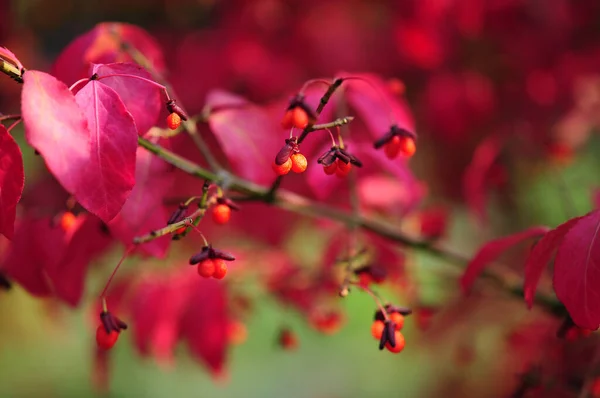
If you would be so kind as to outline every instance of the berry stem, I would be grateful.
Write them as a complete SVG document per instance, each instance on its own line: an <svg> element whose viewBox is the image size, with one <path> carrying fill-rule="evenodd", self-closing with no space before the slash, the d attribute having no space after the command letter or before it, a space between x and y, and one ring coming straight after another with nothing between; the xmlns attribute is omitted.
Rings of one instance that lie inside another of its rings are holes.
<svg viewBox="0 0 600 398"><path fill-rule="evenodd" d="M324 79L311 79L307 81L306 81L298 93L299 94L303 95L307 88L311 85L318 83L324 84L328 86L332 85L331 84L331 82Z"/></svg>
<svg viewBox="0 0 600 398"><path fill-rule="evenodd" d="M389 317L384 305L382 303L378 296L370 289L369 288L364 286L359 283L353 282L349 282L350 285L355 286L361 289L369 295L370 295L383 315L385 320L388 321Z"/></svg>
<svg viewBox="0 0 600 398"><path fill-rule="evenodd" d="M135 247L135 245L130 245L126 250L114 269L113 270L100 296L103 302L103 308L106 312L105 308L106 304L105 297L106 297L106 293L114 277L125 259L131 252Z"/></svg>
<svg viewBox="0 0 600 398"><path fill-rule="evenodd" d="M327 104L336 90L340 87L344 79L340 78L334 80L331 84L328 89L321 98L318 106L315 111L315 115L319 116L324 108ZM312 126L308 125L303 131L298 140L298 144L300 144L312 130Z"/></svg>
<svg viewBox="0 0 600 398"><path fill-rule="evenodd" d="M14 127L20 123L22 119L20 118L16 120L7 127L7 131L10 132Z"/></svg>
<svg viewBox="0 0 600 398"><path fill-rule="evenodd" d="M4 122L5 121L21 119L22 116L19 114L11 114L7 115L0 115L0 122Z"/></svg>

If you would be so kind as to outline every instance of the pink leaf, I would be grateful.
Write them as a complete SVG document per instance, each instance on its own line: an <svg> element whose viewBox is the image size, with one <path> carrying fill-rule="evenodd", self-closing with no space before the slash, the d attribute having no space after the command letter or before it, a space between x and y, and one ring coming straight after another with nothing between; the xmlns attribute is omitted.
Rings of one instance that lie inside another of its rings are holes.
<svg viewBox="0 0 600 398"><path fill-rule="evenodd" d="M97 218L89 214L83 214L77 216L77 222L72 231L67 234L68 244L63 253L59 261L46 271L54 287L54 294L72 307L76 307L79 303L82 297L84 290L88 267L91 261L97 257L105 251L113 240L102 228L102 222Z"/></svg>
<svg viewBox="0 0 600 398"><path fill-rule="evenodd" d="M166 69L162 52L157 42L144 30L137 26L123 23L105 22L97 25L91 30L85 33L74 40L62 51L52 68L52 74L67 84L71 84L77 80L89 76L89 66L93 63L133 62L131 56L121 48L122 43L127 43L143 54L158 73L164 73Z"/></svg>
<svg viewBox="0 0 600 398"><path fill-rule="evenodd" d="M579 219L564 236L557 253L554 264L553 285L558 299L564 304L575 324L582 328L596 330L600 324L600 240L598 234L600 227L600 211L596 210Z"/></svg>
<svg viewBox="0 0 600 398"><path fill-rule="evenodd" d="M373 138L379 138L390 129L391 124L396 124L401 128L414 133L414 121L409 108L405 100L392 95L391 91L381 78L375 75L369 74L355 74L341 73L339 77L357 77L361 79L349 79L345 81L342 86L345 90L345 96L348 102L356 111L368 128Z"/></svg>
<svg viewBox="0 0 600 398"><path fill-rule="evenodd" d="M110 87L116 91L127 109L132 115L140 135L145 134L156 122L162 105L160 97L160 88L142 80L130 77L114 76L103 78L105 76L120 74L124 74L138 76L146 79L153 80L152 76L147 71L137 64L125 63L114 63L112 64L97 64L93 65L92 74L97 74L100 78L98 81Z"/></svg>
<svg viewBox="0 0 600 398"><path fill-rule="evenodd" d="M471 210L478 219L482 222L486 220L486 180L492 167L497 160L502 150L502 142L498 136L490 136L478 145L473 155L473 157L464 174L463 179L463 189L466 200Z"/></svg>
<svg viewBox="0 0 600 398"><path fill-rule="evenodd" d="M3 59L9 61L16 66L19 70L23 70L23 66L22 64L15 55L15 54L6 48L0 46L0 59Z"/></svg>
<svg viewBox="0 0 600 398"><path fill-rule="evenodd" d="M274 173L271 166L275 156L284 142L273 138L279 136L280 129L277 121L273 120L265 110L250 103L246 106L240 107L241 98L231 95L230 105L235 108L227 109L227 103L223 102L224 94L220 94L218 104L222 109L213 113L209 117L209 126L222 147L235 172L241 176L254 182L265 184L272 182L274 178ZM217 97L213 94L208 96L208 101L213 100ZM207 102L207 106L212 107L211 102Z"/></svg>
<svg viewBox="0 0 600 398"><path fill-rule="evenodd" d="M174 176L169 165L143 148L138 148L136 163L136 184L120 212L114 220L109 223L109 227L116 237L126 245L131 244L134 237L165 226L168 218L162 199L167 195L174 181ZM166 253L171 242L170 238L160 238L139 246L141 250L150 255L162 258ZM168 146L166 140L161 146Z"/></svg>
<svg viewBox="0 0 600 398"><path fill-rule="evenodd" d="M111 88L96 81L91 81L75 95L78 106L83 110L88 122L90 134L90 157L84 169L78 171L79 182L75 194L81 205L107 223L121 210L135 183L135 163L137 144L137 131L132 117L115 91Z"/></svg>
<svg viewBox="0 0 600 398"><path fill-rule="evenodd" d="M182 318L182 337L187 340L191 353L204 362L214 374L219 375L223 370L226 357L227 339L227 327L228 323L226 293L224 285L214 280L203 280L195 278L187 306Z"/></svg>
<svg viewBox="0 0 600 398"><path fill-rule="evenodd" d="M19 202L24 186L24 174L22 154L19 147L4 126L0 125L0 232L11 240L13 236L17 202Z"/></svg>
<svg viewBox="0 0 600 398"><path fill-rule="evenodd" d="M544 235L550 228L543 226L535 226L520 232L487 242L477 253L469 263L466 268L460 280L461 287L464 292L468 292L475 280L483 270L486 265L495 260L504 252L514 246L528 239Z"/></svg>
<svg viewBox="0 0 600 398"><path fill-rule="evenodd" d="M22 95L22 112L27 142L41 153L50 171L67 191L74 195L77 191L82 177L81 174L88 162L90 141L87 122L72 94L64 84L48 74L37 71L29 70L25 73Z"/></svg>
<svg viewBox="0 0 600 398"><path fill-rule="evenodd" d="M579 217L570 220L560 225L556 228L546 233L535 245L529 255L525 267L524 294L528 307L531 308L533 304L537 287L543 271L547 265L555 251L559 246L566 233L581 219Z"/></svg>

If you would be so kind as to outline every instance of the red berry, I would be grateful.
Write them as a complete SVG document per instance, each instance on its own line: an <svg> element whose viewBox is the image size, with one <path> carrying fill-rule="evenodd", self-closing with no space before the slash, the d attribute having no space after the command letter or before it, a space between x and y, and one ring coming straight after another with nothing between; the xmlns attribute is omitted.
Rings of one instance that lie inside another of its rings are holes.
<svg viewBox="0 0 600 398"><path fill-rule="evenodd" d="M340 178L347 176L350 171L352 166L351 163L346 163L338 159L336 161L337 165L337 168L335 172L336 176Z"/></svg>
<svg viewBox="0 0 600 398"><path fill-rule="evenodd" d="M300 153L294 153L290 158L292 162L292 171L296 173L301 173L305 171L307 167L307 160L305 156Z"/></svg>
<svg viewBox="0 0 600 398"><path fill-rule="evenodd" d="M393 159L397 157L400 152L401 148L401 141L400 137L396 136L393 136L391 140L384 146L384 152L389 159Z"/></svg>
<svg viewBox="0 0 600 398"><path fill-rule="evenodd" d="M183 226L185 227L181 227L175 231L175 234L182 234L186 231L187 227Z"/></svg>
<svg viewBox="0 0 600 398"><path fill-rule="evenodd" d="M108 350L112 348L118 339L119 333L113 330L108 333L103 325L99 325L97 329L96 334L96 340L98 347L99 347L105 350Z"/></svg>
<svg viewBox="0 0 600 398"><path fill-rule="evenodd" d="M324 166L324 170L325 174L330 175L334 174L335 173L337 169L337 165L336 162L335 162L328 166Z"/></svg>
<svg viewBox="0 0 600 398"><path fill-rule="evenodd" d="M290 129L294 126L293 119L293 113L291 109L287 111L286 111L283 118L281 122L282 127L285 129Z"/></svg>
<svg viewBox="0 0 600 398"><path fill-rule="evenodd" d="M296 107L291 110L292 114L292 118L293 126L299 129L304 129L308 124L309 119L307 113L303 108L299 107Z"/></svg>
<svg viewBox="0 0 600 398"><path fill-rule="evenodd" d="M233 320L228 323L227 330L227 337L229 342L233 344L241 344L246 341L248 332L247 331L246 325L242 322L238 320Z"/></svg>
<svg viewBox="0 0 600 398"><path fill-rule="evenodd" d="M370 274L366 272L361 272L359 275L359 282L360 286L365 287L363 288L368 288L371 282L373 281Z"/></svg>
<svg viewBox="0 0 600 398"><path fill-rule="evenodd" d="M65 231L67 231L71 230L74 226L77 220L77 218L72 212L68 211L64 213L63 214L60 221L61 228Z"/></svg>
<svg viewBox="0 0 600 398"><path fill-rule="evenodd" d="M294 332L288 329L281 329L278 340L280 345L283 349L290 350L295 350L298 346L298 341L297 337Z"/></svg>
<svg viewBox="0 0 600 398"><path fill-rule="evenodd" d="M198 264L198 274L203 277L206 278L212 277L214 275L216 267L212 259L206 259Z"/></svg>
<svg viewBox="0 0 600 398"><path fill-rule="evenodd" d="M277 165L276 163L273 163L272 167L276 174L280 176L288 174L292 167L292 162L291 158L288 158L286 162L281 165Z"/></svg>
<svg viewBox="0 0 600 398"><path fill-rule="evenodd" d="M171 113L167 118L167 124L170 129L173 130L177 129L181 124L181 117L176 113Z"/></svg>
<svg viewBox="0 0 600 398"><path fill-rule="evenodd" d="M374 338L378 340L381 339L385 326L384 322L379 320L377 320L373 322L371 329L371 333Z"/></svg>
<svg viewBox="0 0 600 398"><path fill-rule="evenodd" d="M391 347L390 343L388 341L385 346L390 352L395 353L399 353L404 349L405 345L405 341L404 337L400 331L395 331L395 347Z"/></svg>
<svg viewBox="0 0 600 398"><path fill-rule="evenodd" d="M401 330L404 324L404 316L401 314L397 312L393 312L389 314L389 318L395 325L395 330Z"/></svg>
<svg viewBox="0 0 600 398"><path fill-rule="evenodd" d="M213 259L212 261L214 265L214 272L212 276L216 279L223 279L227 273L228 268L226 263L224 260L217 258L218 259Z"/></svg>
<svg viewBox="0 0 600 398"><path fill-rule="evenodd" d="M416 145L414 140L410 137L401 137L400 140L400 150L401 152L404 156L409 157L413 156L416 151Z"/></svg>
<svg viewBox="0 0 600 398"><path fill-rule="evenodd" d="M218 205L214 207L212 213L212 217L215 223L223 225L224 224L225 224L229 221L231 214L231 209L228 205L224 204L218 204Z"/></svg>

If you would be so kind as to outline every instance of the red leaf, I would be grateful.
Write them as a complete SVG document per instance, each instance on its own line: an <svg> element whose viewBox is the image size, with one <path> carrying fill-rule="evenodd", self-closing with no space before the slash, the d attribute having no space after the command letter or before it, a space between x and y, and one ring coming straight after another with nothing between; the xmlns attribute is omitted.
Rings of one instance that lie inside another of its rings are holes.
<svg viewBox="0 0 600 398"><path fill-rule="evenodd" d="M127 109L133 117L139 134L143 136L156 122L162 105L160 98L161 93L159 88L145 81L130 77L114 76L104 78L102 77L117 74L125 74L137 76L147 79L153 80L152 76L147 71L137 64L125 63L107 64L93 65L92 74L98 74L100 82L110 87L116 91Z"/></svg>
<svg viewBox="0 0 600 398"><path fill-rule="evenodd" d="M246 106L240 107L241 98L231 94L229 105L236 107L231 109L224 108L211 114L209 118L209 126L222 147L235 172L241 176L254 182L265 184L272 182L274 175L271 165L277 152L284 142L278 140L280 129L277 121L273 120L265 110L248 102ZM226 96L221 92L213 93L208 96L206 106L213 108L213 101L220 107L229 106L223 100Z"/></svg>
<svg viewBox="0 0 600 398"><path fill-rule="evenodd" d="M136 163L136 184L120 212L109 224L110 231L126 245L130 245L134 237L165 226L167 222L168 216L162 201L171 188L174 178L169 165L143 148L138 148ZM150 255L161 258L166 254L171 241L168 237L157 239L147 243L140 245L140 249ZM163 147L167 146L168 142L160 143Z"/></svg>
<svg viewBox="0 0 600 398"><path fill-rule="evenodd" d="M478 145L473 155L473 157L464 174L463 179L463 189L466 200L471 210L478 219L482 222L486 220L486 180L492 167L497 160L502 150L502 143L498 136L490 136Z"/></svg>
<svg viewBox="0 0 600 398"><path fill-rule="evenodd" d="M582 328L596 330L600 324L600 300L599 296L600 286L600 240L598 234L600 227L600 211L596 210L578 220L565 235L559 248L554 263L553 285L558 299L564 304L575 324Z"/></svg>
<svg viewBox="0 0 600 398"><path fill-rule="evenodd" d="M14 231L14 227L16 212L16 206L20 199L24 186L24 174L22 154L19 147L4 126L0 125L0 232L8 238L12 239Z"/></svg>
<svg viewBox="0 0 600 398"><path fill-rule="evenodd" d="M15 55L15 54L6 48L0 46L0 59L3 59L9 61L19 69L21 70L23 69L23 65L22 64Z"/></svg>
<svg viewBox="0 0 600 398"><path fill-rule="evenodd" d="M356 111L368 128L373 138L379 138L390 129L391 124L397 124L399 127L414 133L414 121L406 101L393 95L387 85L378 76L371 74L353 74L341 73L339 77L357 77L361 79L349 79L343 82L343 86L345 89L345 96L349 103Z"/></svg>
<svg viewBox="0 0 600 398"><path fill-rule="evenodd" d="M85 168L80 170L74 170L79 179L75 194L81 205L104 221L109 222L121 210L135 183L135 164L137 144L137 131L132 117L115 91L111 88L96 81L91 81L76 94L75 99L87 118L90 134L90 156Z"/></svg>
<svg viewBox="0 0 600 398"><path fill-rule="evenodd" d="M207 364L213 374L218 375L222 372L226 356L227 340L227 325L228 327L226 292L223 284L213 280L202 280L196 277L191 286L191 293L182 320L182 337L187 340L191 353Z"/></svg>
<svg viewBox="0 0 600 398"><path fill-rule="evenodd" d="M102 230L102 222L97 218L89 214L82 214L77 217L77 224L67 236L68 244L64 251L60 260L53 267L46 270L47 274L53 284L53 290L55 295L73 307L78 305L82 297L84 290L88 267L90 262L105 251L113 240L106 232Z"/></svg>
<svg viewBox="0 0 600 398"><path fill-rule="evenodd" d="M535 226L514 234L490 241L482 247L468 264L460 280L461 287L464 292L468 292L475 280L483 270L485 266L499 257L503 252L520 243L528 239L537 237L545 234L550 228L543 226Z"/></svg>
<svg viewBox="0 0 600 398"><path fill-rule="evenodd" d="M556 249L558 248L565 235L580 218L580 217L569 220L556 228L546 233L535 245L529 255L525 267L524 294L528 307L532 307L537 287L543 271L547 265Z"/></svg>
<svg viewBox="0 0 600 398"><path fill-rule="evenodd" d="M89 157L89 134L87 122L72 94L64 84L48 74L37 71L29 70L25 73L22 95L22 114L25 127L26 138L29 144L39 151L51 172L66 190L72 194L77 193L82 171L86 168Z"/></svg>
<svg viewBox="0 0 600 398"><path fill-rule="evenodd" d="M121 49L121 44L126 43L142 53L157 72L164 73L166 68L161 49L158 44L145 30L133 25L122 23L107 22L96 25L92 30L85 33L74 40L62 51L52 68L52 74L67 84L71 84L77 80L89 76L89 66L94 63L134 62L130 55Z"/></svg>

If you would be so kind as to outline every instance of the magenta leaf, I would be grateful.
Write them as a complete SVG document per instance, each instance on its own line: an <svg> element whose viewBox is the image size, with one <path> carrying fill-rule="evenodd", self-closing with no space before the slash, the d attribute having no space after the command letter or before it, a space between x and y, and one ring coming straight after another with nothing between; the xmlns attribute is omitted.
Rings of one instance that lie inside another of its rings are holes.
<svg viewBox="0 0 600 398"><path fill-rule="evenodd" d="M105 76L120 74L132 75L141 77L149 80L153 80L152 76L147 71L137 64L127 63L113 63L111 64L94 64L92 70L92 74L97 74L100 78L98 81L110 87L116 91L123 102L125 106L132 115L140 135L145 134L156 122L162 105L160 97L160 89L156 86L142 80L130 77L114 76L103 78Z"/></svg>
<svg viewBox="0 0 600 398"><path fill-rule="evenodd" d="M486 265L495 260L504 252L514 246L526 240L544 235L550 228L543 226L535 226L520 232L490 241L480 248L480 249L467 266L460 280L460 284L463 292L468 292L476 279L482 272Z"/></svg>
<svg viewBox="0 0 600 398"><path fill-rule="evenodd" d="M274 159L283 142L276 139L280 134L280 128L277 121L270 117L269 113L263 109L248 102L246 106L242 106L244 100L232 94L229 97L229 102L222 100L228 98L221 91L218 96L213 93L208 96L206 106L213 109L213 103L221 109L210 114L209 119L209 125L236 173L245 178L257 183L267 184L271 182L275 175L271 166Z"/></svg>
<svg viewBox="0 0 600 398"><path fill-rule="evenodd" d="M74 96L78 105L83 111L88 123L90 134L90 156L85 168L78 171L79 180L75 194L81 205L104 221L109 222L121 210L135 183L135 166L137 143L137 131L132 117L125 107L118 94L111 88L96 81L91 81Z"/></svg>
<svg viewBox="0 0 600 398"><path fill-rule="evenodd" d="M9 239L13 237L17 203L19 202L24 186L24 174L22 154L19 147L7 130L4 126L0 125L0 232Z"/></svg>
<svg viewBox="0 0 600 398"><path fill-rule="evenodd" d="M502 142L498 136L490 136L478 145L474 153L471 161L465 171L463 178L463 191L468 205L470 209L480 222L486 221L486 200L487 188L486 180L494 164L498 159L502 149Z"/></svg>
<svg viewBox="0 0 600 398"><path fill-rule="evenodd" d="M202 280L198 278L194 278L189 299L181 320L181 335L187 342L192 354L205 363L216 376L224 370L228 341L227 336L227 328L228 322L226 293L224 285L214 280Z"/></svg>
<svg viewBox="0 0 600 398"><path fill-rule="evenodd" d="M405 100L393 95L383 80L378 76L370 74L355 74L341 73L338 77L348 77L342 85L347 101L358 114L367 127L373 138L379 138L390 129L391 124L395 124L404 129L414 133L414 121L408 105ZM352 79L349 77L356 77L357 79Z"/></svg>
<svg viewBox="0 0 600 398"><path fill-rule="evenodd" d="M157 42L152 38L148 32L137 26L123 23L105 22L97 25L91 30L72 41L61 53L54 64L52 70L53 75L67 84L71 84L81 78L89 77L89 68L92 63L102 63L107 64L117 62L133 62L132 57L122 49L122 44L127 43L145 56L155 70L159 73L165 73L166 67L162 52Z"/></svg>
<svg viewBox="0 0 600 398"><path fill-rule="evenodd" d="M558 249L554 264L553 286L559 300L564 304L575 324L582 328L596 330L600 324L600 238L598 233L600 229L600 211L596 210L579 219L566 233Z"/></svg>
<svg viewBox="0 0 600 398"><path fill-rule="evenodd" d="M0 59L3 59L8 61L14 65L20 70L23 70L23 66L22 64L16 56L16 55L6 48L0 46Z"/></svg>
<svg viewBox="0 0 600 398"><path fill-rule="evenodd" d="M163 203L163 199L168 193L174 181L174 176L169 165L143 148L138 148L136 163L136 184L120 212L114 220L109 223L109 227L116 237L126 245L130 245L135 236L144 234L151 230L162 228L166 225L168 216ZM141 245L139 249L150 255L161 258L165 256L171 241L169 238L160 238ZM168 147L168 142L159 144Z"/></svg>
<svg viewBox="0 0 600 398"><path fill-rule="evenodd" d="M27 142L38 151L44 159L49 170L69 193L74 194L78 191L79 185L90 156L90 141L87 121L72 94L64 83L43 72L28 70L24 76L24 83L22 93L22 113Z"/></svg>
<svg viewBox="0 0 600 398"><path fill-rule="evenodd" d="M72 230L67 233L68 243L59 261L45 271L52 282L54 294L72 307L76 307L80 302L84 291L87 272L90 263L107 249L113 240L102 227L102 221L94 216L85 213L77 216L77 221Z"/></svg>
<svg viewBox="0 0 600 398"><path fill-rule="evenodd" d="M543 271L547 265L555 251L556 251L565 235L580 219L579 217L570 220L560 225L554 229L546 233L534 246L527 259L525 267L524 293L525 301L530 309L533 304L537 287Z"/></svg>

